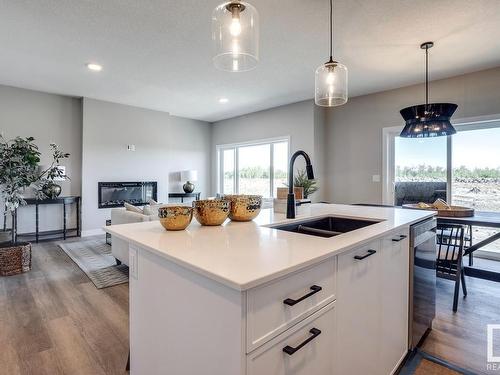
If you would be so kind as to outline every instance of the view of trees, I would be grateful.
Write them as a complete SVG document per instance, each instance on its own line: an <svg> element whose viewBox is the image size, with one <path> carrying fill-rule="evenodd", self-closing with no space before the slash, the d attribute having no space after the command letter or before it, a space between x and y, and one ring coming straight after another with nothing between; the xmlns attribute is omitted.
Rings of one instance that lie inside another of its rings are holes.
<svg viewBox="0 0 500 375"><path fill-rule="evenodd" d="M439 166L432 166L423 164L418 166L411 167L405 166L406 167L396 166L396 180L414 180L446 181L446 169ZM462 166L453 169L453 176L455 180L462 179L477 179L500 180L500 167L496 168L478 168L470 169L464 166Z"/></svg>
<svg viewBox="0 0 500 375"><path fill-rule="evenodd" d="M265 179L270 177L270 169L259 166L253 167L245 167L240 170L240 178L246 178L250 179L263 178ZM276 169L274 175L274 179L285 179L287 176L287 172L282 170ZM232 171L224 173L225 179L232 179L234 174Z"/></svg>

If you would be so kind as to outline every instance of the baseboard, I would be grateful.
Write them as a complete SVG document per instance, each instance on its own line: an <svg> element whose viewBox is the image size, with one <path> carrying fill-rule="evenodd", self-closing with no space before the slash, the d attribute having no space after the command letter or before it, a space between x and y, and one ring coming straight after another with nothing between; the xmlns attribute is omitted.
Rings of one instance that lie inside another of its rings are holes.
<svg viewBox="0 0 500 375"><path fill-rule="evenodd" d="M82 231L81 234L82 237L85 237L99 235L104 235L105 233L105 231L103 229L99 228L98 229L86 230Z"/></svg>

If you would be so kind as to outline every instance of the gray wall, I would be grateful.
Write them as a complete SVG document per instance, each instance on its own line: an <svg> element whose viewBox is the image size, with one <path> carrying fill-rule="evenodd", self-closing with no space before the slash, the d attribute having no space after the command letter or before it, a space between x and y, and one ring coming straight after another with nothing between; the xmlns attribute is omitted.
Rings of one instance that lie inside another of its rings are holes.
<svg viewBox="0 0 500 375"><path fill-rule="evenodd" d="M215 192L217 184L216 177L216 146L219 145L251 141L286 136L290 136L290 151L292 152L301 149L307 152L314 161L316 157L315 142L315 136L318 136L318 132L323 131L321 124L315 127L315 120L318 121L322 118L321 114L318 114L312 101L309 100L254 113L214 123L212 130L212 170L214 171L212 181L212 191ZM297 160L297 168L303 168L304 165L302 160ZM317 170L318 177L321 173L322 167ZM319 194L314 198L318 199Z"/></svg>
<svg viewBox="0 0 500 375"><path fill-rule="evenodd" d="M382 175L382 131L383 127L402 126L403 122L398 110L411 105L420 104L424 101L424 85L417 85L359 97L351 98L346 105L326 110L326 152L327 198L337 203L347 203L365 202L382 203L382 183L372 182L372 175ZM453 118L457 119L496 114L500 114L500 68L488 70L432 82L430 88L431 102L450 102L458 104L458 109Z"/></svg>
<svg viewBox="0 0 500 375"><path fill-rule="evenodd" d="M49 143L53 142L59 145L62 150L71 153L70 158L60 163L66 167L66 172L71 179L60 183L64 195L79 195L81 191L81 147L82 119L81 103L80 99L5 86L0 86L0 132L8 139L18 136L26 137L33 136L42 153L41 158L41 165L48 164L50 157ZM62 228L61 206L45 206L40 208L40 216L41 230L49 230ZM21 207L18 212L19 226L18 231L22 233L34 231L34 207ZM0 221L3 227L3 204L0 204L1 217ZM28 190L26 196L33 195ZM73 210L68 217L73 218ZM74 224L74 220L70 224Z"/></svg>
<svg viewBox="0 0 500 375"><path fill-rule="evenodd" d="M167 202L167 191L180 191L180 181L174 181L176 172L187 169L197 169L199 177L196 189L206 195L209 190L210 166L210 153L211 127L208 123L171 116L167 113L84 98L83 103L83 119L82 218L84 235L98 233L110 216L110 209L98 209L97 187L99 181L158 181L158 201ZM135 144L136 152L127 151L127 144ZM171 179L169 186L169 175Z"/></svg>

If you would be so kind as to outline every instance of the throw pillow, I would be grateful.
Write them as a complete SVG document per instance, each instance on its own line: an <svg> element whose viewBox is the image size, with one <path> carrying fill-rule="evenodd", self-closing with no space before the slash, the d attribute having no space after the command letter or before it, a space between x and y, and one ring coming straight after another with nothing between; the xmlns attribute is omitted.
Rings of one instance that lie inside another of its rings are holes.
<svg viewBox="0 0 500 375"><path fill-rule="evenodd" d="M142 209L139 207L133 205L125 201L124 206L127 211L129 211L137 213L144 214Z"/></svg>
<svg viewBox="0 0 500 375"><path fill-rule="evenodd" d="M151 215L157 216L159 208L163 205L159 204L150 204L145 206L144 205L143 211L144 215L152 216Z"/></svg>

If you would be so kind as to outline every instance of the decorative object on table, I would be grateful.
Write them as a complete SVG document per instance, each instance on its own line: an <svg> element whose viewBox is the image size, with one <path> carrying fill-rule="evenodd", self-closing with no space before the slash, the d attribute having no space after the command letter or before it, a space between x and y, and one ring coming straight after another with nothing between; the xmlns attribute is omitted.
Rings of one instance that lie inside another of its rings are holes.
<svg viewBox="0 0 500 375"><path fill-rule="evenodd" d="M429 104L429 85L428 50L433 47L434 42L426 42L420 45L420 49L425 49L425 104L417 105L405 108L400 111L401 115L405 121L405 126L400 135L401 137L412 138L419 138L454 135L456 132L455 128L451 125L450 119L458 107L456 104L448 103L433 103Z"/></svg>
<svg viewBox="0 0 500 375"><path fill-rule="evenodd" d="M11 236L10 242L0 244L0 251L2 259L1 266L6 268L0 271L0 273L10 275L28 271L31 267L31 256L26 254L31 252L31 245L25 242L17 243L17 208L21 205L27 204L22 195L25 189L33 185L38 186L44 178L48 171L39 173L40 152L32 137L17 137L11 140L7 140L0 134L0 196L5 203L6 209L10 212L12 217ZM59 151L56 145L51 144L54 162L58 162L58 160L69 155ZM18 261L25 262L14 270L10 269L8 265Z"/></svg>
<svg viewBox="0 0 500 375"><path fill-rule="evenodd" d="M160 220L161 225L167 230L173 231L184 230L191 222L193 215L193 208L186 206L163 206L158 209L158 216Z"/></svg>
<svg viewBox="0 0 500 375"><path fill-rule="evenodd" d="M303 188L303 198L297 198L297 194L295 199L308 199L310 195L311 195L318 191L317 182L315 179L309 179L306 170L299 170L294 178L294 188Z"/></svg>
<svg viewBox="0 0 500 375"><path fill-rule="evenodd" d="M224 195L222 199L226 199L230 201L230 209L229 218L233 221L239 221L243 222L250 221L257 217L261 210L262 202L262 195Z"/></svg>
<svg viewBox="0 0 500 375"><path fill-rule="evenodd" d="M193 212L194 216L198 222L202 225L209 226L214 226L221 225L228 218L230 210L230 201L223 199L214 199L210 200L202 200L194 201L193 204L194 211Z"/></svg>
<svg viewBox="0 0 500 375"><path fill-rule="evenodd" d="M60 185L54 183L50 181L43 185L41 190L44 195L48 198L53 199L57 198L61 193L62 189Z"/></svg>
<svg viewBox="0 0 500 375"><path fill-rule="evenodd" d="M287 199L288 191L288 187L278 187L277 190L277 194L276 198L279 199ZM294 187L294 191L295 199L297 200L304 199L304 188L301 186L296 186Z"/></svg>
<svg viewBox="0 0 500 375"><path fill-rule="evenodd" d="M123 264L117 264L111 252L112 247L106 244L102 236L93 236L80 239L58 243L58 245L76 264L87 276L93 283L97 289L105 288L125 283L129 281L128 272L128 267Z"/></svg>
<svg viewBox="0 0 500 375"><path fill-rule="evenodd" d="M470 217L474 216L474 209L462 206L456 206L450 205L442 199L437 199L434 203L430 204L421 202L416 204L405 204L401 207L406 208L417 209L437 211L439 216L446 217Z"/></svg>
<svg viewBox="0 0 500 375"><path fill-rule="evenodd" d="M70 155L69 153L65 153L59 150L57 145L51 142L50 147L52 151L52 163L48 167L42 168L42 171L40 175L40 183L42 186L41 191L44 197L52 199L56 198L61 194L62 190L61 186L55 183L54 181L63 181L71 179L66 175L66 167L59 165L60 161L69 157Z"/></svg>
<svg viewBox="0 0 500 375"><path fill-rule="evenodd" d="M315 74L315 104L319 106L330 107L339 106L345 104L348 99L348 71L346 66L338 62L333 60L333 0L330 0L330 52L329 61L328 61L317 68Z"/></svg>
<svg viewBox="0 0 500 375"><path fill-rule="evenodd" d="M187 170L181 172L181 181L186 181L184 185L183 184L183 189L185 193L193 193L195 186L193 182L197 181L197 171L195 170Z"/></svg>
<svg viewBox="0 0 500 375"><path fill-rule="evenodd" d="M213 59L214 66L220 70L232 72L240 72L252 70L257 66L259 59L259 16L256 8L247 2L236 0L225 2L216 7L212 13L212 36L215 53Z"/></svg>

